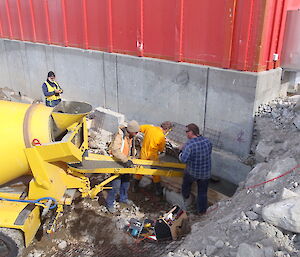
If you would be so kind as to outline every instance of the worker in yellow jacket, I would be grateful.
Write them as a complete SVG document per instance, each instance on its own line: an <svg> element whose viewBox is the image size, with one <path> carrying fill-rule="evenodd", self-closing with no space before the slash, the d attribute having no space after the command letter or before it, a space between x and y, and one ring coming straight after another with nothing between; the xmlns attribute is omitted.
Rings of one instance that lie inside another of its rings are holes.
<svg viewBox="0 0 300 257"><path fill-rule="evenodd" d="M140 159L144 160L148 160L159 161L159 154L165 150L166 140L165 135L172 129L173 125L170 121L164 121L160 127L151 125L140 125L140 132L144 134L144 138L143 141L140 155ZM162 188L160 182L161 181L160 176L156 176L152 176L156 196L162 194ZM137 193L139 182L143 175L135 175L134 180L132 191Z"/></svg>

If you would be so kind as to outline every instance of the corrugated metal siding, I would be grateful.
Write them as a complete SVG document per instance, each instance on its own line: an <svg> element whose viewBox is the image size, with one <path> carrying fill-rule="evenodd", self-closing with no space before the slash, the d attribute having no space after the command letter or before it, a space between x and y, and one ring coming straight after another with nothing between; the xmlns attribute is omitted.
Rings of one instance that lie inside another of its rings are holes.
<svg viewBox="0 0 300 257"><path fill-rule="evenodd" d="M278 67L281 62L273 62L273 54L281 52L287 10L300 8L300 0L165 0L25 0L0 0L0 37L5 38L89 49L166 59L176 61L181 61L247 71L261 71Z"/></svg>

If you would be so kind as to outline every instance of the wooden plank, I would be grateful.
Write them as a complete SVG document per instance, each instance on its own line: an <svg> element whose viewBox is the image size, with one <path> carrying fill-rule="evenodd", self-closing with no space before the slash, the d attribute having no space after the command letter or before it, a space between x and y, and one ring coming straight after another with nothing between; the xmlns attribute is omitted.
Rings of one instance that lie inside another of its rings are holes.
<svg viewBox="0 0 300 257"><path fill-rule="evenodd" d="M168 189L173 191L179 193L181 192L182 178L174 177L161 177L161 181L162 185ZM210 188L208 190L208 200L210 204L213 204L219 201L228 199L229 197L225 195ZM193 196L197 197L197 187L196 183L193 183L192 190L191 192Z"/></svg>

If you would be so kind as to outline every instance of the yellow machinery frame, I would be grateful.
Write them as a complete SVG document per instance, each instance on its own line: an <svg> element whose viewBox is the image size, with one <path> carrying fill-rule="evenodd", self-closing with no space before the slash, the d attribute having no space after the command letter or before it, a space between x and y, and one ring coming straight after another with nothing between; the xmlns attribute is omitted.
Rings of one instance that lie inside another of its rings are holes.
<svg viewBox="0 0 300 257"><path fill-rule="evenodd" d="M25 245L28 246L34 237L41 223L41 216L42 208L49 208L47 201L35 202L26 202L48 197L55 199L57 205L56 214L56 219L62 211L64 205L71 205L73 196L68 194L68 190L78 189L81 193L82 197L87 197L94 198L100 191L111 188L106 185L122 174L136 174L149 175L172 176L181 177L185 165L177 163L167 163L134 159L132 160L135 165L135 168L105 168L85 169L76 168L71 164L80 163L84 161L117 163L115 159L109 156L91 154L85 155L88 149L88 132L85 115L84 116L66 128L65 136L59 142L53 142L27 147L24 150L33 178L30 182L28 188L27 195L12 193L0 193L1 204L0 205L0 227L18 229L24 232ZM89 179L87 173L110 173L113 175L92 188L91 188ZM7 201L4 199L16 200L16 202ZM49 228L48 232L51 232L53 228Z"/></svg>

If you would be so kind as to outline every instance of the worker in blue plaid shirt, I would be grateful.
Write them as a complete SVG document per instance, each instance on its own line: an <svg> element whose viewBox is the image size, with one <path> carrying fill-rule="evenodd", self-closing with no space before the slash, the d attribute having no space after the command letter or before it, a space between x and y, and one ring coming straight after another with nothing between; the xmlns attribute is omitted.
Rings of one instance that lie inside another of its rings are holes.
<svg viewBox="0 0 300 257"><path fill-rule="evenodd" d="M198 191L197 200L197 213L202 215L206 213L207 207L207 195L209 180L211 176L211 161L212 145L210 141L206 138L200 135L199 128L196 124L192 123L186 126L186 133L188 140L184 146L183 145L182 151L179 156L180 161L186 164L186 168L183 179L182 188L182 193L186 208L189 199L192 185L193 182L197 182Z"/></svg>

